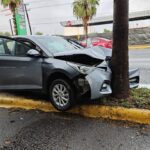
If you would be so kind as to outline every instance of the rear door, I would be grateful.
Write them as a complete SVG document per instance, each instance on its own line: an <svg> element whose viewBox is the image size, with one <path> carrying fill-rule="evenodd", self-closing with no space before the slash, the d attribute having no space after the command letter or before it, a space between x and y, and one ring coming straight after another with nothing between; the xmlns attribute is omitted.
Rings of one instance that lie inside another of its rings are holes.
<svg viewBox="0 0 150 150"><path fill-rule="evenodd" d="M26 54L28 50L32 49L32 47L28 45L10 38L1 38L0 36L0 89L41 89L42 87L42 58L28 57Z"/></svg>

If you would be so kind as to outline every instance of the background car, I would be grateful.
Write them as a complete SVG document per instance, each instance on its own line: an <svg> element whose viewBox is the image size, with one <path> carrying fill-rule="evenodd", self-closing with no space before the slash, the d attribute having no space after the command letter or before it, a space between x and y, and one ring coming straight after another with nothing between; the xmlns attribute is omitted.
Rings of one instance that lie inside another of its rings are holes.
<svg viewBox="0 0 150 150"><path fill-rule="evenodd" d="M80 44L85 47L97 46L101 46L106 48L110 48L111 50L112 46L112 40L107 39L99 37L95 37L91 38L88 38L86 43L86 40L80 41Z"/></svg>

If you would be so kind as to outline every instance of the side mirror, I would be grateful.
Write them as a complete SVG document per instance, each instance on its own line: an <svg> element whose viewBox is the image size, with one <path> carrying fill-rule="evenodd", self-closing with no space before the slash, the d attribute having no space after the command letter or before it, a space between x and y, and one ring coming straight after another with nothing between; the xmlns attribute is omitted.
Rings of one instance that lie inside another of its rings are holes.
<svg viewBox="0 0 150 150"><path fill-rule="evenodd" d="M38 51L34 49L30 49L27 53L27 56L34 57L38 57L42 55L38 52Z"/></svg>

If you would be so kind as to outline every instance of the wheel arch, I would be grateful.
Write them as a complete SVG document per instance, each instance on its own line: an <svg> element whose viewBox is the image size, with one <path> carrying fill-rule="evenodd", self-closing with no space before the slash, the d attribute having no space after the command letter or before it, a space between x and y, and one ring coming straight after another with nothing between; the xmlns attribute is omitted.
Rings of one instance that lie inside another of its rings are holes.
<svg viewBox="0 0 150 150"><path fill-rule="evenodd" d="M75 77L72 78L71 76L67 75L68 74L60 71L56 71L52 73L47 77L46 83L45 81L45 86L44 86L46 91L50 90L49 89L50 84L56 79L63 79L67 81L67 83L68 81L70 85L74 88L75 88L74 84L73 83Z"/></svg>

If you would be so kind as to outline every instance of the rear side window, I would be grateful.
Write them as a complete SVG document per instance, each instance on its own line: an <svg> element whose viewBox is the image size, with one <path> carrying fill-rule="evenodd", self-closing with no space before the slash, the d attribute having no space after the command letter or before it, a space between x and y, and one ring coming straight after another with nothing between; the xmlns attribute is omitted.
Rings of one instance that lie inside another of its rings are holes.
<svg viewBox="0 0 150 150"><path fill-rule="evenodd" d="M32 49L30 46L25 44L11 39L1 38L0 39L0 55L4 55L17 56L25 57L27 53L30 49Z"/></svg>
<svg viewBox="0 0 150 150"><path fill-rule="evenodd" d="M0 39L0 55L4 55L5 53L5 49L3 44L3 40Z"/></svg>

